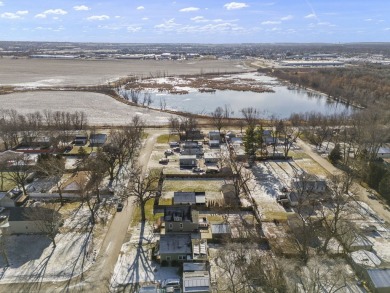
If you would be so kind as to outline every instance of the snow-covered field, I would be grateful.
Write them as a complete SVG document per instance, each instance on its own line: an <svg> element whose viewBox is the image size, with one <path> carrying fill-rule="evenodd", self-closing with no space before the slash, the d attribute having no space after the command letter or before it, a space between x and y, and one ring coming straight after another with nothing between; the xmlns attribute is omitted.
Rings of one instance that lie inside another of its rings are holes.
<svg viewBox="0 0 390 293"><path fill-rule="evenodd" d="M88 269L94 262L100 247L104 234L96 231L104 230L109 226L100 224L107 222L112 216L108 209L101 208L98 213L97 218L99 222L95 227L95 232L91 233L89 221L89 210L85 207L80 207L71 206L70 211L63 211L65 219L63 226L59 229L63 232L58 233L55 239L56 243L56 247L54 248L51 241L44 235L12 235L6 236L6 241L7 254L9 261L8 268L4 258L0 257L0 283L27 282L39 282L62 281L79 275Z"/></svg>
<svg viewBox="0 0 390 293"><path fill-rule="evenodd" d="M14 93L0 96L1 105L0 109L14 109L23 114L39 111L46 109L54 111L66 111L70 112L81 111L85 111L90 125L122 125L131 122L132 118L137 115L148 125L154 125L167 124L169 118L173 115L157 111L138 107L126 105L106 95L102 94L89 92L55 91L34 91L32 92Z"/></svg>

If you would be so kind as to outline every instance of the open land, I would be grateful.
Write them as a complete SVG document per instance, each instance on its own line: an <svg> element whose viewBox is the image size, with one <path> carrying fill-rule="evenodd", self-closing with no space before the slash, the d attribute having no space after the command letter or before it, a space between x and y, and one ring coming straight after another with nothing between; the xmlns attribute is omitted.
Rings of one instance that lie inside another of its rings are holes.
<svg viewBox="0 0 390 293"><path fill-rule="evenodd" d="M212 73L226 73L231 72L244 71L245 67L242 61L218 60L201 60L179 61L163 60L159 61L153 60L59 60L33 59L16 59L2 58L0 61L0 68L2 68L0 75L0 85L31 86L48 86L46 87L73 85L92 85L101 84L124 77L134 75L146 77L189 74Z"/></svg>
<svg viewBox="0 0 390 293"><path fill-rule="evenodd" d="M139 115L148 125L154 125L167 124L169 119L172 115L170 114L139 107L130 106L120 102L106 95L97 93L87 92L59 91L30 91L32 92L14 93L0 96L1 106L2 109L14 109L23 114L30 113L44 109L55 111L63 111L65 110L69 112L84 111L87 115L89 124L102 126L107 125L122 125L130 122L135 115Z"/></svg>

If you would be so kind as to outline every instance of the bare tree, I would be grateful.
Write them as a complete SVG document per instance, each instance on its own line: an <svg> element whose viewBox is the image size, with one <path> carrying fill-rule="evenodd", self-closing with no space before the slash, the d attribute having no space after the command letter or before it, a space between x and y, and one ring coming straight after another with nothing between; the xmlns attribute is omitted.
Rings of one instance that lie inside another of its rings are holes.
<svg viewBox="0 0 390 293"><path fill-rule="evenodd" d="M2 254L3 258L6 263L6 266L8 266L10 265L8 256L7 247L7 236L4 231L4 229L2 230L0 234L0 253Z"/></svg>
<svg viewBox="0 0 390 293"><path fill-rule="evenodd" d="M36 226L39 231L47 236L52 242L55 249L56 245L55 236L57 235L58 229L62 221L61 214L57 211L57 207L53 204L46 204L45 208L35 207L31 207L27 210L26 210L28 218L34 222Z"/></svg>
<svg viewBox="0 0 390 293"><path fill-rule="evenodd" d="M252 107L249 107L241 109L241 112L248 126L250 126L255 127L258 121L260 113L258 110Z"/></svg>
<svg viewBox="0 0 390 293"><path fill-rule="evenodd" d="M144 222L146 221L146 214L145 207L148 201L156 197L157 193L158 182L161 174L151 173L144 177L142 173L142 168L139 166L135 166L130 172L130 179L129 183L124 192L121 196L123 198L133 197L136 204L140 207L141 213L141 221Z"/></svg>
<svg viewBox="0 0 390 293"><path fill-rule="evenodd" d="M224 125L224 118L225 120L224 113L225 115L224 110L222 107L217 107L212 113L211 111L211 116L214 126L218 129L216 130L221 131L221 129Z"/></svg>
<svg viewBox="0 0 390 293"><path fill-rule="evenodd" d="M29 164L29 156L24 154L20 155L18 154L14 156L14 157L12 165L9 167L8 180L12 182L23 190L23 194L27 194L26 188L27 180L29 176L31 173L31 167Z"/></svg>
<svg viewBox="0 0 390 293"><path fill-rule="evenodd" d="M63 197L62 195L62 191L64 187L64 183L61 179L65 172L65 159L58 155L56 156L49 154L43 154L38 157L37 163L34 168L39 174L44 176L44 177L53 179L56 183L57 192L58 192L60 199L61 207L64 203Z"/></svg>

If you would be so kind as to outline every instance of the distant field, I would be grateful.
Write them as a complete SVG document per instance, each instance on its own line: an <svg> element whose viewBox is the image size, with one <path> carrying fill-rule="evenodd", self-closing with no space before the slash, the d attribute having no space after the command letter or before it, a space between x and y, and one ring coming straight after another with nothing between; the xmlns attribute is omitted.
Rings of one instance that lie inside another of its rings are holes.
<svg viewBox="0 0 390 293"><path fill-rule="evenodd" d="M40 111L47 109L54 111L69 111L67 112L84 111L87 115L89 125L122 125L130 122L135 115L139 115L147 125L156 125L167 124L169 118L173 115L157 111L126 105L106 95L102 94L89 92L45 91L33 91L31 92L21 92L4 95L0 95L0 109L14 109L23 114L30 113L36 111Z"/></svg>
<svg viewBox="0 0 390 293"><path fill-rule="evenodd" d="M183 74L195 74L215 72L232 72L243 71L244 69L240 61L224 60L204 60L174 61L162 60L158 61L154 60L64 60L42 59L20 59L0 58L0 85L37 86L87 85L101 84L106 82L130 75L153 76L157 76Z"/></svg>

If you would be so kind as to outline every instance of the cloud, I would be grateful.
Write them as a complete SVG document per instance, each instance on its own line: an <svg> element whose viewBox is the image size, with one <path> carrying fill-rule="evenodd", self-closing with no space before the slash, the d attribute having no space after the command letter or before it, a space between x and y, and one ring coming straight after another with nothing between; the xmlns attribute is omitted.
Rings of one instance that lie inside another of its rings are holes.
<svg viewBox="0 0 390 293"><path fill-rule="evenodd" d="M45 18L49 15L66 15L68 12L62 9L50 9L36 15L35 14L35 18Z"/></svg>
<svg viewBox="0 0 390 293"><path fill-rule="evenodd" d="M190 12L197 11L200 9L196 7L188 7L186 8L181 9L178 11L183 12Z"/></svg>
<svg viewBox="0 0 390 293"><path fill-rule="evenodd" d="M175 29L176 27L180 26L179 24L175 23L175 19L173 18L171 19L170 19L161 24L156 25L153 27L159 30L170 31L171 31Z"/></svg>
<svg viewBox="0 0 390 293"><path fill-rule="evenodd" d="M22 10L24 11L18 11L14 13L8 12L2 13L0 16L1 18L8 19L21 19L23 15L27 15L29 12L26 10Z"/></svg>
<svg viewBox="0 0 390 293"><path fill-rule="evenodd" d="M105 15L93 15L95 16L91 16L87 18L87 20L92 21L98 21L109 20L110 18L109 16Z"/></svg>
<svg viewBox="0 0 390 293"><path fill-rule="evenodd" d="M3 6L4 5L2 1L0 1L0 6Z"/></svg>
<svg viewBox="0 0 390 293"><path fill-rule="evenodd" d="M260 23L263 25L272 25L279 24L282 22L280 21L264 21Z"/></svg>
<svg viewBox="0 0 390 293"><path fill-rule="evenodd" d="M245 8L250 6L245 3L239 2L229 2L231 3L226 3L224 6L225 9L230 10L240 9Z"/></svg>
<svg viewBox="0 0 390 293"><path fill-rule="evenodd" d="M363 20L369 22L373 20L374 19L368 18Z"/></svg>
<svg viewBox="0 0 390 293"><path fill-rule="evenodd" d="M148 20L150 19L147 17L144 17L141 19L145 21Z"/></svg>
<svg viewBox="0 0 390 293"><path fill-rule="evenodd" d="M293 19L293 16L292 15L288 15L288 16L283 17L279 20L284 21L285 21Z"/></svg>
<svg viewBox="0 0 390 293"><path fill-rule="evenodd" d="M73 6L73 9L77 11L87 11L91 9L87 6L83 5L79 5L77 6Z"/></svg>
<svg viewBox="0 0 390 293"><path fill-rule="evenodd" d="M387 31L390 31L390 27L386 28L383 30Z"/></svg>
<svg viewBox="0 0 390 293"><path fill-rule="evenodd" d="M311 13L311 14L306 15L304 18L308 19L315 18L317 17L315 13Z"/></svg>
<svg viewBox="0 0 390 293"><path fill-rule="evenodd" d="M143 10L146 8L143 6L139 6L135 9L139 10Z"/></svg>
<svg viewBox="0 0 390 293"><path fill-rule="evenodd" d="M189 19L195 22L206 22L210 21L206 19L202 16L197 16Z"/></svg>
<svg viewBox="0 0 390 293"><path fill-rule="evenodd" d="M142 28L143 27L132 25L131 25L127 27L127 31L132 33L140 31Z"/></svg>

